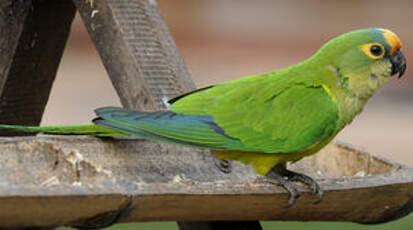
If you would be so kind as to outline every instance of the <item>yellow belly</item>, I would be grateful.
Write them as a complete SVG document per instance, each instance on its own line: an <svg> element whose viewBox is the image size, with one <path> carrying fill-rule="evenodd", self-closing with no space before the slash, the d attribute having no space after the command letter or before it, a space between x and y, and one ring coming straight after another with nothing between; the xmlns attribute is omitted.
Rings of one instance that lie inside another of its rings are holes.
<svg viewBox="0 0 413 230"><path fill-rule="evenodd" d="M315 144L311 146L306 149L299 152L287 153L264 153L250 152L238 151L216 150L212 150L216 157L221 160L233 160L238 161L245 164L253 166L254 170L261 175L265 175L272 169L276 166L288 162L293 162L297 161L306 156L314 154L324 147L327 144L331 141L334 136L333 136L319 143Z"/></svg>
<svg viewBox="0 0 413 230"><path fill-rule="evenodd" d="M232 151L216 150L212 150L216 157L221 160L234 160L248 165L252 165L254 169L257 173L261 175L265 175L274 167L279 164L285 163L289 161L295 161L301 159L302 157L296 159L292 157L292 154L276 154L260 153L252 152Z"/></svg>

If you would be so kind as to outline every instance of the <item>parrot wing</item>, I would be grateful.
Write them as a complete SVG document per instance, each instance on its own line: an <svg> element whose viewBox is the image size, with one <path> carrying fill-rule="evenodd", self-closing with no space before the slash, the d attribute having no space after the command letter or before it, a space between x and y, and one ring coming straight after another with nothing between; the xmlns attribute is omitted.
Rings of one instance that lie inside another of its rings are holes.
<svg viewBox="0 0 413 230"><path fill-rule="evenodd" d="M323 87L309 87L300 85L286 89L271 100L258 103L229 103L230 106L211 106L209 110L218 126L222 128L230 136L240 140L248 151L257 151L271 153L284 153L301 151L328 138L335 132L339 118L338 106L325 90Z"/></svg>
<svg viewBox="0 0 413 230"><path fill-rule="evenodd" d="M208 116L188 115L178 114L171 111L146 112L136 111L130 111L122 108L114 107L104 107L96 110L97 117L93 122L97 125L103 126L115 130L128 134L150 140L169 143L218 149L225 149L228 144L232 142L240 142L228 136L213 122L213 118Z"/></svg>
<svg viewBox="0 0 413 230"><path fill-rule="evenodd" d="M270 153L285 153L301 151L318 143L334 135L339 121L339 110L334 98L329 95L328 89L321 84L300 82L296 83L285 81L268 81L262 75L215 86L190 94L172 104L170 109L176 113L195 114L212 117L216 126L228 136L239 141L226 144L226 149Z"/></svg>

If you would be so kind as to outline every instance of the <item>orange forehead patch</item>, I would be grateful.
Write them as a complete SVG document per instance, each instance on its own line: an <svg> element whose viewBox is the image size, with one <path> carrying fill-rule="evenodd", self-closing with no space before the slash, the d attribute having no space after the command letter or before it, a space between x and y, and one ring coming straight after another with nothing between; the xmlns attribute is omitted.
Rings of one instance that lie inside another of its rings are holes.
<svg viewBox="0 0 413 230"><path fill-rule="evenodd" d="M382 29L384 38L385 38L386 42L390 45L392 49L391 48L391 53L392 55L399 50L402 46L402 44L399 38L395 33L391 31L386 29Z"/></svg>

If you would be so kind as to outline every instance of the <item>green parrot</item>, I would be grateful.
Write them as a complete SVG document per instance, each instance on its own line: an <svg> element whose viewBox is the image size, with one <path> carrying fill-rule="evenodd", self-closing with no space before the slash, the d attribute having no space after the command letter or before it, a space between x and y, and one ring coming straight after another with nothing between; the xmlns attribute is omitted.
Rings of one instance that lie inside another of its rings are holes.
<svg viewBox="0 0 413 230"><path fill-rule="evenodd" d="M285 68L262 74L253 75L189 92L170 100L168 110L152 112L134 111L116 107L103 107L95 111L97 116L92 125L38 127L6 125L1 125L0 128L26 132L39 132L47 134L58 134L104 136L134 136L152 141L211 149L218 159L238 161L252 166L264 181L281 185L291 194L287 205L292 206L299 195L293 182L298 181L306 183L320 202L323 195L322 189L311 177L288 170L286 166L287 162L294 162L317 152L327 144L348 124L360 113L368 100L393 75L398 73L400 78L406 70L406 61L401 49L402 43L396 34L386 29L371 28L353 31L332 39L310 58L300 63Z"/></svg>

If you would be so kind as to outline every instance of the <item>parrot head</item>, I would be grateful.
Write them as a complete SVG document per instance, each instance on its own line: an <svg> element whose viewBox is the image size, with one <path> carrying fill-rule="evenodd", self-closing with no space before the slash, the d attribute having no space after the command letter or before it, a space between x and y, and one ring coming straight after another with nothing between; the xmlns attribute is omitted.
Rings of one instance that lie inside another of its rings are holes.
<svg viewBox="0 0 413 230"><path fill-rule="evenodd" d="M400 79L406 70L406 60L401 50L402 44L399 38L396 34L389 30L383 29L374 28L358 30L344 34L326 43L314 56L315 59L323 62L324 66L336 73L337 77L337 84L348 92L361 98L369 98L379 89L383 83L387 82L390 77L398 73Z"/></svg>

